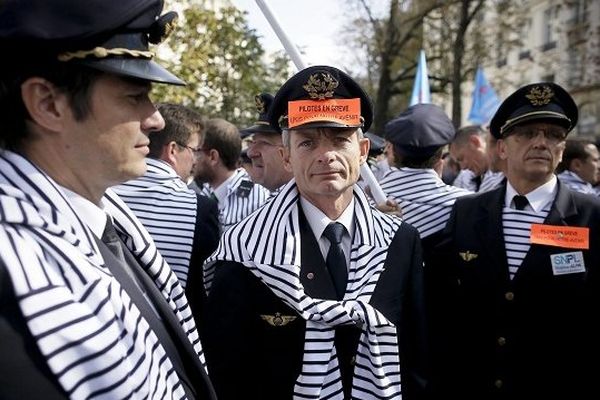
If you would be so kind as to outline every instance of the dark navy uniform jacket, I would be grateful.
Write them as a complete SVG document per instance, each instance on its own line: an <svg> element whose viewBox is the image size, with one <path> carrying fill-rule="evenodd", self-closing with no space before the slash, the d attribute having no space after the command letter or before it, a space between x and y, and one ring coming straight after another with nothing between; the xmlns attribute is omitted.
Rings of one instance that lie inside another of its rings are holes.
<svg viewBox="0 0 600 400"><path fill-rule="evenodd" d="M559 182L556 197L544 224L565 227L589 227L589 247L580 249L533 244L514 277L510 281L503 233L502 216L506 184L492 191L458 199L445 231L447 241L440 250L444 255L437 264L429 266L429 275L437 279L437 293L433 294L435 305L432 331L436 363L434 385L440 398L483 399L600 399L600 386L598 382L598 361L600 357L600 332L598 321L600 308L600 202L592 197L575 193ZM581 251L585 267L581 272L557 275L553 273L552 259Z"/></svg>

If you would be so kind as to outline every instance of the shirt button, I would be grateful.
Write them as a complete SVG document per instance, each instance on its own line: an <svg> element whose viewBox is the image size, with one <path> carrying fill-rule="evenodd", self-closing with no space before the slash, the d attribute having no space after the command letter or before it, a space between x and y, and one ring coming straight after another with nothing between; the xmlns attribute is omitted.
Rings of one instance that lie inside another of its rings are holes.
<svg viewBox="0 0 600 400"><path fill-rule="evenodd" d="M504 346L506 343L506 338L504 337L498 337L497 341L500 346Z"/></svg>
<svg viewBox="0 0 600 400"><path fill-rule="evenodd" d="M356 363L356 356L352 356L351 361L350 359L350 364L353 365L357 364Z"/></svg>
<svg viewBox="0 0 600 400"><path fill-rule="evenodd" d="M509 301L512 301L514 298L514 293L512 292L506 292L505 295L505 299Z"/></svg>
<svg viewBox="0 0 600 400"><path fill-rule="evenodd" d="M503 385L503 381L499 379L498 379L494 382L494 386L498 389L502 388Z"/></svg>
<svg viewBox="0 0 600 400"><path fill-rule="evenodd" d="M307 279L311 280L314 279L314 273L311 272L306 275Z"/></svg>

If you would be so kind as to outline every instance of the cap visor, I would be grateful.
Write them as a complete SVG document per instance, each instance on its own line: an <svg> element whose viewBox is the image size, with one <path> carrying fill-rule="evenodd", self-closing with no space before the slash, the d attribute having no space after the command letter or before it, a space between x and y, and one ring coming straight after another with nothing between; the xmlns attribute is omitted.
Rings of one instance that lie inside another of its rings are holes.
<svg viewBox="0 0 600 400"><path fill-rule="evenodd" d="M549 120L554 123L558 122L559 124L569 130L571 126L571 121L564 115L559 114L555 112L548 113L542 112L537 112L534 114L525 114L516 118L515 118L502 128L502 133L505 134L509 130L515 126L520 125L527 122L542 121L547 121Z"/></svg>
<svg viewBox="0 0 600 400"><path fill-rule="evenodd" d="M280 135L280 132L276 130L269 125L257 125L259 124L240 130L240 134L242 138L244 138L251 135L256 133L260 133L273 134Z"/></svg>
<svg viewBox="0 0 600 400"><path fill-rule="evenodd" d="M329 121L314 121L311 122L295 126L292 128L286 128L292 130L309 129L320 128L360 128L363 124L355 125L350 125Z"/></svg>
<svg viewBox="0 0 600 400"><path fill-rule="evenodd" d="M107 58L105 59L87 59L75 61L78 63L102 71L112 73L117 75L136 78L153 82L183 86L187 84L163 67L152 60L144 59L118 58Z"/></svg>

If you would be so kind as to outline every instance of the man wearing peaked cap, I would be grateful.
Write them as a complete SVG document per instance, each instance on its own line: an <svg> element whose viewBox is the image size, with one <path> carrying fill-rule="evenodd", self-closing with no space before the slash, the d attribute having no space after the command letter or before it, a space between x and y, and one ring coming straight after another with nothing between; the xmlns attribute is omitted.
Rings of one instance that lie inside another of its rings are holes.
<svg viewBox="0 0 600 400"><path fill-rule="evenodd" d="M274 98L270 113L271 125L282 132L284 164L294 178L279 191L278 195L223 236L219 248L205 266L209 294L206 311L207 362L220 399L359 398L415 399L422 395L425 383L424 326L421 249L417 231L410 225L371 207L365 195L357 185L360 165L366 160L370 144L361 131L371 126L372 106L367 95L353 79L338 69L326 66L314 66L301 71L285 82Z"/></svg>
<svg viewBox="0 0 600 400"><path fill-rule="evenodd" d="M110 187L143 174L146 170L145 156L149 153L149 133L162 130L165 122L148 96L153 82L181 85L182 81L154 61L150 43L158 44L174 26L176 13L162 14L162 1L154 0L9 0L0 2L0 50L4 56L0 70L0 289L0 399L154 398L159 399L203 399L216 398L205 369L201 343L182 286L159 252L148 232Z"/></svg>
<svg viewBox="0 0 600 400"><path fill-rule="evenodd" d="M256 105L259 116L257 121L253 126L240 130L242 137L253 135L248 145L247 154L251 161L254 173L253 178L254 182L259 184L269 189L272 193L276 193L278 189L291 180L292 176L291 172L285 169L283 162L282 145L281 133L270 125L268 118L268 113L273 100L273 96L267 93L263 93L255 97Z"/></svg>
<svg viewBox="0 0 600 400"><path fill-rule="evenodd" d="M499 156L506 161L506 182L496 189L457 200L446 228L447 245L439 250L446 262L435 269L437 276L450 284L447 291L440 290L437 303L446 307L446 318L452 321L447 330L437 330L439 342L447 344L437 366L441 380L433 383L442 398L454 394L466 399L568 398L573 399L597 398L600 394L594 374L588 366L600 357L599 328L593 321L600 310L600 250L600 202L594 197L575 192L558 180L554 172L563 154L566 136L577 123L577 107L569 94L556 83L540 82L519 88L501 104L490 125L491 133L498 138Z"/></svg>
<svg viewBox="0 0 600 400"><path fill-rule="evenodd" d="M384 192L396 200L404 211L403 218L418 229L423 243L425 261L431 255L433 246L439 241L439 237L449 217L450 211L455 199L471 192L447 185L441 179L443 164L442 156L444 151L455 136L456 132L452 122L440 107L432 104L417 104L410 107L385 125L385 139L393 145L395 167L380 181Z"/></svg>
<svg viewBox="0 0 600 400"><path fill-rule="evenodd" d="M525 124L530 121L542 122L542 121L563 127L568 134L576 125L578 118L578 109L570 94L560 86L551 82L542 82L540 83L527 85L519 89L505 99L490 122L490 131L497 139L502 139L508 136L514 127Z"/></svg>

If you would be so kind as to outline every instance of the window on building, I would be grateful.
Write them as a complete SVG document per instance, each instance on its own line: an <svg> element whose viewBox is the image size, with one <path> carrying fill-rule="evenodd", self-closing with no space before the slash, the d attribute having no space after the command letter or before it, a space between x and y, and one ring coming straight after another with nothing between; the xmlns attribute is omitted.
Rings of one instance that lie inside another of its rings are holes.
<svg viewBox="0 0 600 400"><path fill-rule="evenodd" d="M507 51L503 34L501 32L497 34L497 39L495 44L496 62L497 67L502 67L506 65L507 63Z"/></svg>
<svg viewBox="0 0 600 400"><path fill-rule="evenodd" d="M542 76L541 80L545 82L554 82L555 78L555 75L553 74L549 74Z"/></svg>
<svg viewBox="0 0 600 400"><path fill-rule="evenodd" d="M568 83L570 87L576 87L580 85L583 76L583 72L582 53L575 47L570 47L567 51L567 70L566 68Z"/></svg>
<svg viewBox="0 0 600 400"><path fill-rule="evenodd" d="M531 19L528 18L524 20L519 30L519 40L520 44L519 55L519 59L530 58L530 51L529 38L531 27Z"/></svg>
<svg viewBox="0 0 600 400"><path fill-rule="evenodd" d="M571 17L569 22L576 24L586 23L588 19L589 5L590 0L575 0L570 3L571 9Z"/></svg>
<svg viewBox="0 0 600 400"><path fill-rule="evenodd" d="M556 47L555 34L555 25L557 13L556 7L550 7L544 11L544 25L542 50L545 51Z"/></svg>

